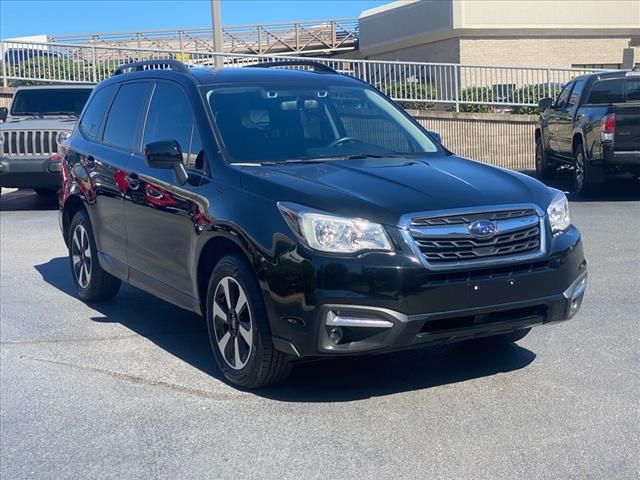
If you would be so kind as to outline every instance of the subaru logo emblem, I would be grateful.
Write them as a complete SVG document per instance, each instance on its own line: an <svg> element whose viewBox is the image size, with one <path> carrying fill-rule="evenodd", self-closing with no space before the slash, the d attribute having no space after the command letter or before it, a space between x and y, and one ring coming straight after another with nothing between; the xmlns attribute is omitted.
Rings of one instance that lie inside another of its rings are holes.
<svg viewBox="0 0 640 480"><path fill-rule="evenodd" d="M477 238L483 239L487 239L492 237L498 232L498 228L496 223L492 221L488 220L477 220L467 226L468 230L471 235Z"/></svg>

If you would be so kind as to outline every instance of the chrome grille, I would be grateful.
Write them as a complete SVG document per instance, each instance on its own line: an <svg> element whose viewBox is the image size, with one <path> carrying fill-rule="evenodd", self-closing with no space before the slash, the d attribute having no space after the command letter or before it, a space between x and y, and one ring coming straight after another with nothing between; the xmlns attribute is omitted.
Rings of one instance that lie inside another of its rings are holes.
<svg viewBox="0 0 640 480"><path fill-rule="evenodd" d="M544 252L544 224L535 209L524 208L515 210L416 217L411 219L410 234L424 260L429 266L438 268L479 263L487 263L534 258ZM497 226L497 233L489 238L479 238L469 233L468 226L477 220L492 220Z"/></svg>
<svg viewBox="0 0 640 480"><path fill-rule="evenodd" d="M57 146L56 142L58 131L37 130L35 131L3 131L2 136L3 140L2 145L2 152L4 156L14 157L29 156L38 156L42 155L47 156L57 151Z"/></svg>

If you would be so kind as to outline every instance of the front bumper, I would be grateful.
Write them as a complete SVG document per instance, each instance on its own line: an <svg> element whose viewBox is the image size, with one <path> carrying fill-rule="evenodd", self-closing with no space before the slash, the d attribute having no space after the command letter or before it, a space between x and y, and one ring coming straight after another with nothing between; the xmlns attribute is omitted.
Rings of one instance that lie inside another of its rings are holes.
<svg viewBox="0 0 640 480"><path fill-rule="evenodd" d="M18 158L4 157L0 157L0 186L4 187L19 188L38 188L59 189L61 185L60 168L60 162L49 157L22 157Z"/></svg>
<svg viewBox="0 0 640 480"><path fill-rule="evenodd" d="M586 285L587 270L579 232L572 226L568 231L550 240L550 255L535 262L449 273L433 272L416 263L414 258L397 255L372 254L365 259L338 262L320 256L310 259L307 272L301 267L299 279L292 276L293 266L287 265L288 284L303 287L297 293L289 288L288 295L278 295L276 284L270 285L266 301L276 348L300 357L315 357L370 353L376 354L436 343L446 343L506 333L533 326L568 320L579 310Z"/></svg>

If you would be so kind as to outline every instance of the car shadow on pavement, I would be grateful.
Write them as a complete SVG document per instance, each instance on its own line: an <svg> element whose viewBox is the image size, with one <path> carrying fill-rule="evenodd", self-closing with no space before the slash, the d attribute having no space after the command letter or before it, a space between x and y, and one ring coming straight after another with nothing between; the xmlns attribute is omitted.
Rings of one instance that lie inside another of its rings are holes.
<svg viewBox="0 0 640 480"><path fill-rule="evenodd" d="M424 348L417 350L377 356L352 357L297 364L290 378L283 384L254 391L255 395L274 400L292 402L334 402L351 401L409 391L420 390L513 371L527 367L537 356L529 350L514 344L492 349L468 344L459 344ZM118 323L135 333L148 339L162 349L216 379L224 381L210 350L205 321L198 316L174 306L125 283L118 295L112 302L90 305L102 315L91 319L96 322ZM66 294L73 296L75 291L66 257L58 257L35 267L45 281Z"/></svg>
<svg viewBox="0 0 640 480"><path fill-rule="evenodd" d="M568 193L568 198L570 202L601 202L605 201L609 202L626 201L640 201L640 181L634 179L630 177L616 177L610 178L603 184L599 186L596 192L588 195L579 195L574 193L573 180L573 172L569 170L559 170L556 174L553 179L543 181L546 185L563 191ZM535 178L535 171L525 171L524 173Z"/></svg>
<svg viewBox="0 0 640 480"><path fill-rule="evenodd" d="M58 207L57 196L55 192L48 193L43 195L38 195L33 189L21 189L8 193L4 193L6 191L3 187L3 194L0 197L0 211L31 211L56 210Z"/></svg>

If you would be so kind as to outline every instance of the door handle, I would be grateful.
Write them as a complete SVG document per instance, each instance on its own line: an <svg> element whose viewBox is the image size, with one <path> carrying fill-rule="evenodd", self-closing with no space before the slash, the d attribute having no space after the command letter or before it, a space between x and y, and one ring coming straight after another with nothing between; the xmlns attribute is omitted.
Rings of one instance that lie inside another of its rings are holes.
<svg viewBox="0 0 640 480"><path fill-rule="evenodd" d="M134 173L130 173L132 174L127 174L125 177L128 187L132 190L136 190L139 188L140 184L140 180L138 175Z"/></svg>

